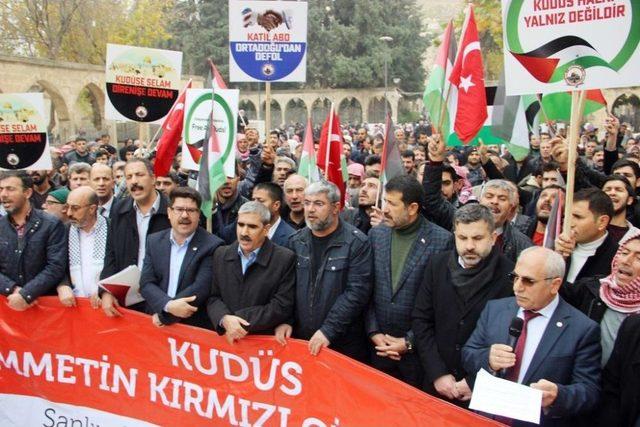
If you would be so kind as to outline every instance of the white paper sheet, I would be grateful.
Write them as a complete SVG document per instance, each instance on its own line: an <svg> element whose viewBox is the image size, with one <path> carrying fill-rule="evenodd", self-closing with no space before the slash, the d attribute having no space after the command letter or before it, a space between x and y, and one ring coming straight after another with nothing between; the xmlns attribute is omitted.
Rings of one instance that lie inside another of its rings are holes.
<svg viewBox="0 0 640 427"><path fill-rule="evenodd" d="M539 424L540 420L542 397L542 391L517 383L499 378L492 375L482 368L477 375L470 404L471 409L519 420Z"/></svg>
<svg viewBox="0 0 640 427"><path fill-rule="evenodd" d="M118 300L121 305L128 307L144 300L139 291L139 285L141 273L140 269L136 265L132 265L119 272L111 276L100 281L98 285L102 288L113 294Z"/></svg>

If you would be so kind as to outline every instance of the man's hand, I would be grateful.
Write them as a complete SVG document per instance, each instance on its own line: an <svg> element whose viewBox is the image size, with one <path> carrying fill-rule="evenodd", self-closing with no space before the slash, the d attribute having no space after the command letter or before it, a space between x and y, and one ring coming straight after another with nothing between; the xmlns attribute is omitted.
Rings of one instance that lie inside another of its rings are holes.
<svg viewBox="0 0 640 427"><path fill-rule="evenodd" d="M550 143L552 147L552 151L551 153L554 160L559 163L561 171L566 171L568 167L569 146L565 140L559 137L557 137L550 140Z"/></svg>
<svg viewBox="0 0 640 427"><path fill-rule="evenodd" d="M407 352L407 346L405 338L398 338L385 334L383 337L384 341L384 345L375 347L377 352L376 355L384 357L388 357L393 360L400 360L402 355Z"/></svg>
<svg viewBox="0 0 640 427"><path fill-rule="evenodd" d="M456 383L454 388L457 390L458 395L458 399L462 401L467 401L471 399L472 393L472 392L466 381L467 380L463 378L463 379L457 382Z"/></svg>
<svg viewBox="0 0 640 427"><path fill-rule="evenodd" d="M445 142L441 139L439 134L433 134L430 141L428 143L428 156L430 160L436 162L440 162L444 161L445 157L446 149Z"/></svg>
<svg viewBox="0 0 640 427"><path fill-rule="evenodd" d="M558 387L556 384L544 379L542 379L537 382L530 384L530 387L536 389L543 391L542 400L542 408L546 408L552 405L556 399L558 394Z"/></svg>
<svg viewBox="0 0 640 427"><path fill-rule="evenodd" d="M94 309L96 309L100 308L101 304L101 300L97 292L94 294L90 295L89 299L91 307Z"/></svg>
<svg viewBox="0 0 640 427"><path fill-rule="evenodd" d="M267 143L266 142L263 146L261 156L262 163L267 166L273 166L276 157L275 150Z"/></svg>
<svg viewBox="0 0 640 427"><path fill-rule="evenodd" d="M371 207L370 215L369 213L371 227L375 227L383 223L384 223L384 214L381 209L374 205L374 206Z"/></svg>
<svg viewBox="0 0 640 427"><path fill-rule="evenodd" d="M319 329L314 334L309 341L309 349L312 356L317 356L322 348L330 346L330 341L326 337Z"/></svg>
<svg viewBox="0 0 640 427"><path fill-rule="evenodd" d="M243 327L251 324L242 318L234 315L225 315L222 319L222 325L226 331L225 336L228 342L232 344L237 340L244 338L248 334L248 330Z"/></svg>
<svg viewBox="0 0 640 427"><path fill-rule="evenodd" d="M574 235L566 235L564 232L557 237L555 241L555 251L562 255L562 256L566 258L571 256L574 250L576 245L576 241Z"/></svg>
<svg viewBox="0 0 640 427"><path fill-rule="evenodd" d="M620 123L617 117L611 114L609 114L605 121L605 128L607 132L606 149L611 152L617 148L617 138L619 131L620 127Z"/></svg>
<svg viewBox="0 0 640 427"><path fill-rule="evenodd" d="M179 298L171 301L167 303L166 310L169 313L177 317L182 318L189 318L199 309L188 303L195 301L196 297L195 295L189 297Z"/></svg>
<svg viewBox="0 0 640 427"><path fill-rule="evenodd" d="M157 327L163 327L164 325L160 320L158 314L156 313L154 313L152 317L152 323Z"/></svg>
<svg viewBox="0 0 640 427"><path fill-rule="evenodd" d="M488 147L484 144L482 140L480 140L480 145L479 143L478 151L480 158L481 164L484 165L490 160L488 149Z"/></svg>
<svg viewBox="0 0 640 427"><path fill-rule="evenodd" d="M516 357L513 351L512 347L502 344L493 344L490 349L489 360L489 365L493 371L497 372L502 369L510 368L514 366L516 362Z"/></svg>
<svg viewBox="0 0 640 427"><path fill-rule="evenodd" d="M57 291L58 297L62 305L66 307L72 307L76 306L76 300L71 287L67 285L61 285L57 287Z"/></svg>
<svg viewBox="0 0 640 427"><path fill-rule="evenodd" d="M288 324L282 324L278 326L275 329L274 333L276 341L282 345L286 345L286 340L291 337L292 333L292 326Z"/></svg>
<svg viewBox="0 0 640 427"><path fill-rule="evenodd" d="M449 399L458 399L459 395L456 387L456 383L455 379L452 375L448 374L440 377L434 381L434 386L436 390L439 394L448 398Z"/></svg>
<svg viewBox="0 0 640 427"><path fill-rule="evenodd" d="M376 333L370 337L370 339L373 343L375 347L385 345L384 336L384 334L380 333ZM382 357L386 357L386 354L385 356Z"/></svg>
<svg viewBox="0 0 640 427"><path fill-rule="evenodd" d="M7 303L10 308L16 311L24 311L32 306L34 304L28 304L26 300L22 296L19 292L20 287L16 287L11 295L7 296Z"/></svg>
<svg viewBox="0 0 640 427"><path fill-rule="evenodd" d="M121 317L122 313L116 309L120 306L117 300L112 294L108 292L104 292L101 298L101 305L107 317Z"/></svg>

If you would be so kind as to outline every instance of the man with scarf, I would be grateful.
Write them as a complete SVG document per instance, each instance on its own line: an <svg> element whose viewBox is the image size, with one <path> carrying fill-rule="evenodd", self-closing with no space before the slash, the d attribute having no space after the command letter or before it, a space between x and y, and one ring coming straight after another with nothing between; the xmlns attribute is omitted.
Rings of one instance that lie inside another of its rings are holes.
<svg viewBox="0 0 640 427"><path fill-rule="evenodd" d="M421 282L426 264L436 254L453 248L451 233L428 221L419 213L424 199L424 192L420 183L414 178L408 175L400 175L389 180L385 187L385 202L383 206L384 223L369 230L369 238L372 246L374 262L373 273L373 295L366 318L366 330L371 342L370 346L372 366L416 387L421 387L423 376L419 358L414 351L414 335L411 328L412 314L416 294Z"/></svg>
<svg viewBox="0 0 640 427"><path fill-rule="evenodd" d="M68 269L69 279L68 283L57 287L58 296L62 304L68 307L75 306L75 297L86 297L97 298L99 277L103 267L106 248L108 227L107 219L97 213L99 201L97 193L90 186L83 186L71 191L67 199L68 209L67 209L70 225L68 233L69 264Z"/></svg>
<svg viewBox="0 0 640 427"><path fill-rule="evenodd" d="M611 263L611 273L605 277L588 277L577 281L574 285L561 288L561 294L566 300L593 320L599 323L601 328L602 364L605 365L610 355L621 324L631 314L640 313L640 230L635 229L620 241L620 245Z"/></svg>
<svg viewBox="0 0 640 427"><path fill-rule="evenodd" d="M470 384L466 377L476 372L465 372L461 362L461 349L475 328L479 316L488 301L512 295L512 284L506 277L513 269L514 263L501 253L495 242L497 237L494 216L488 207L478 204L469 204L458 209L454 216L455 249L432 255L426 267L421 285L416 298L412 326L417 349L425 374L423 389L430 394L450 400L462 406L471 397Z"/></svg>

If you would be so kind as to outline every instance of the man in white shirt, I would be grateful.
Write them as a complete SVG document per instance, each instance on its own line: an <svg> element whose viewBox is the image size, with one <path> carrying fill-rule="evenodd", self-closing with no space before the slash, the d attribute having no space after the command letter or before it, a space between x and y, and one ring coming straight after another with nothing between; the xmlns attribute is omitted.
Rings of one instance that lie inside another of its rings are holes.
<svg viewBox="0 0 640 427"><path fill-rule="evenodd" d="M253 190L252 200L259 202L265 206L269 211L271 215L270 226L267 237L274 243L281 246L286 246L289 238L295 231L291 226L281 219L280 210L282 206L283 196L283 190L278 184L271 182L264 182L256 185Z"/></svg>
<svg viewBox="0 0 640 427"><path fill-rule="evenodd" d="M523 250L512 273L514 297L490 301L483 311L473 333L463 348L462 355L463 364L466 371L476 373L482 369L510 380L542 391L541 425L566 426L579 425L577 418L588 413L596 407L600 393L600 363L601 351L599 326L561 298L558 294L565 272L565 263L560 255L544 247L534 247ZM510 338L514 316L523 319L521 332L517 338ZM525 425L516 421L510 425Z"/></svg>
<svg viewBox="0 0 640 427"><path fill-rule="evenodd" d="M98 199L98 214L106 218L110 217L111 212L114 201L114 178L112 169L108 166L100 163L96 163L91 167L90 182L91 186L97 195Z"/></svg>
<svg viewBox="0 0 640 427"><path fill-rule="evenodd" d="M97 283L103 267L107 236L107 219L97 214L98 202L98 197L95 191L89 186L82 186L72 191L67 198L68 210L67 210L70 226L68 236L69 258L69 284L60 285L57 289L59 298L62 304L66 306L75 306L75 297L93 297L97 295L98 287Z"/></svg>
<svg viewBox="0 0 640 427"><path fill-rule="evenodd" d="M555 250L566 259L567 267L565 280L569 285L575 283L579 279L589 277L610 275L611 263L617 249L617 242L607 231L610 222L614 215L614 210L612 202L609 196L601 190L596 188L587 188L576 192L573 199L572 220L570 233L564 233L556 239Z"/></svg>

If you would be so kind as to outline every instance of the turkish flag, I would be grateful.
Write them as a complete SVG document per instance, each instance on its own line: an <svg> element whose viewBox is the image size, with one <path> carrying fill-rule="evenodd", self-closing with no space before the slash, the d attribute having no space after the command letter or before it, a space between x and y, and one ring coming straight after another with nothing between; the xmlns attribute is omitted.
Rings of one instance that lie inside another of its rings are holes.
<svg viewBox="0 0 640 427"><path fill-rule="evenodd" d="M454 129L460 140L466 143L472 140L483 126L487 118L487 103L485 90L483 64L478 33L472 6L470 4L459 51L449 78L450 82L457 90L457 105L454 125Z"/></svg>
<svg viewBox="0 0 640 427"><path fill-rule="evenodd" d="M339 188L341 195L341 207L344 207L345 199L345 184L342 173L341 157L343 149L343 140L340 122L338 116L332 108L322 127L317 159L318 165L325 175L325 179L333 183Z"/></svg>
<svg viewBox="0 0 640 427"><path fill-rule="evenodd" d="M169 113L166 117L162 125L162 134L158 142L157 149L156 158L154 166L154 172L156 176L166 176L169 172L171 165L173 161L182 136L184 113L184 107L186 95L186 89L191 88L192 80L189 80L185 88L179 96Z"/></svg>

